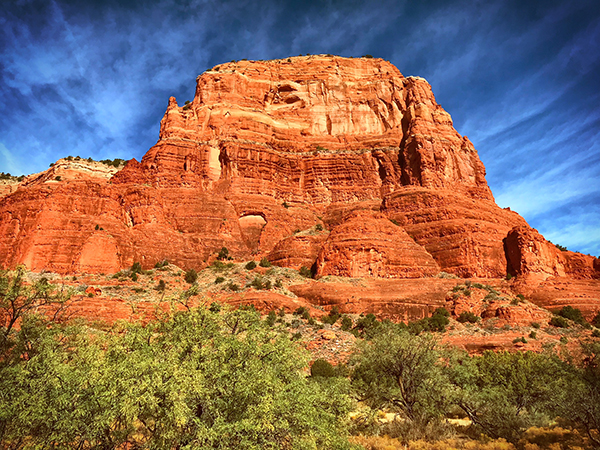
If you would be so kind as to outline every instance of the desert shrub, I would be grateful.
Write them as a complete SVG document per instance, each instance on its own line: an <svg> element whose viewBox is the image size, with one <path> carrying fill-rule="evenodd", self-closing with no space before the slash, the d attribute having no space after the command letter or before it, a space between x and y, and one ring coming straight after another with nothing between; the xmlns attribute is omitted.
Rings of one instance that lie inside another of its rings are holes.
<svg viewBox="0 0 600 450"><path fill-rule="evenodd" d="M541 326L541 324L537 322L532 322L531 325L533 328L539 329Z"/></svg>
<svg viewBox="0 0 600 450"><path fill-rule="evenodd" d="M305 307L298 307L294 312L294 313L292 314L301 316L303 319L308 320L311 318L309 310Z"/></svg>
<svg viewBox="0 0 600 450"><path fill-rule="evenodd" d="M134 262L130 270L131 273L141 273L143 272L142 267L140 262Z"/></svg>
<svg viewBox="0 0 600 450"><path fill-rule="evenodd" d="M195 269L189 269L185 274L184 278L187 283L192 284L197 281L198 277L198 275Z"/></svg>
<svg viewBox="0 0 600 450"><path fill-rule="evenodd" d="M537 339L537 333L535 331L531 331L529 335L529 338L533 339Z"/></svg>
<svg viewBox="0 0 600 450"><path fill-rule="evenodd" d="M263 257L260 261L259 266L265 268L271 267L272 264L271 263L266 257Z"/></svg>
<svg viewBox="0 0 600 450"><path fill-rule="evenodd" d="M308 278L312 278L312 274L310 269L305 266L301 266L301 267L299 270L299 274L304 277Z"/></svg>
<svg viewBox="0 0 600 450"><path fill-rule="evenodd" d="M573 321L574 322L584 326L588 325L583 316L580 310L569 305L567 305L554 314L558 314L557 315Z"/></svg>
<svg viewBox="0 0 600 450"><path fill-rule="evenodd" d="M339 309L337 306L333 306L328 315L323 317L322 319L321 319L323 323L326 323L331 325L335 324L340 317L342 315L339 313Z"/></svg>
<svg viewBox="0 0 600 450"><path fill-rule="evenodd" d="M254 261L250 261L245 265L245 269L248 270L252 270L256 268L256 262Z"/></svg>
<svg viewBox="0 0 600 450"><path fill-rule="evenodd" d="M301 315L308 311L307 310L305 307L299 307L292 313L295 315Z"/></svg>
<svg viewBox="0 0 600 450"><path fill-rule="evenodd" d="M154 268L159 269L163 268L169 265L169 261L165 259L164 260L156 262Z"/></svg>
<svg viewBox="0 0 600 450"><path fill-rule="evenodd" d="M597 328L600 328L600 312L598 312L592 320L591 324Z"/></svg>
<svg viewBox="0 0 600 450"><path fill-rule="evenodd" d="M315 230L318 231L323 231L323 225L319 223L315 225Z"/></svg>
<svg viewBox="0 0 600 450"><path fill-rule="evenodd" d="M429 329L432 331L442 332L445 331L445 327L449 324L449 319L450 313L444 308L440 307L435 310L432 315L429 319Z"/></svg>
<svg viewBox="0 0 600 450"><path fill-rule="evenodd" d="M232 259L229 254L229 250L225 247L222 247L220 251L218 252L217 259L221 261L225 260L229 260Z"/></svg>
<svg viewBox="0 0 600 450"><path fill-rule="evenodd" d="M135 282L138 281L138 276L136 272L132 272L130 275L131 280Z"/></svg>
<svg viewBox="0 0 600 450"><path fill-rule="evenodd" d="M231 291L234 292L236 292L240 290L240 289L239 285L233 282L230 282L227 286L226 288Z"/></svg>
<svg viewBox="0 0 600 450"><path fill-rule="evenodd" d="M322 359L318 359L313 362L311 369L311 377L318 377L329 378L334 377L337 375L334 367L326 360Z"/></svg>
<svg viewBox="0 0 600 450"><path fill-rule="evenodd" d="M457 319L458 322L463 323L469 322L470 323L475 323L479 321L479 317L473 313L469 311L466 311L461 313Z"/></svg>
<svg viewBox="0 0 600 450"><path fill-rule="evenodd" d="M568 338L565 336L561 336L560 340L559 340L561 344L567 344L568 342Z"/></svg>
<svg viewBox="0 0 600 450"><path fill-rule="evenodd" d="M348 316L347 315L343 315L342 317L341 324L341 329L345 331L347 331L351 329L353 325L353 323L352 319Z"/></svg>
<svg viewBox="0 0 600 450"><path fill-rule="evenodd" d="M257 290L269 289L271 287L269 281L260 276L256 276L249 284L249 286ZM267 281L269 284L269 288L267 288Z"/></svg>
<svg viewBox="0 0 600 450"><path fill-rule="evenodd" d="M567 328L570 326L568 320L567 321L564 317L558 316L554 316L550 319L549 324L552 326L560 328Z"/></svg>
<svg viewBox="0 0 600 450"><path fill-rule="evenodd" d="M269 327L273 327L275 325L277 317L275 311L270 311L267 316L265 320L266 323Z"/></svg>
<svg viewBox="0 0 600 450"><path fill-rule="evenodd" d="M214 281L215 284L219 284L225 281L225 278L220 276L218 277L216 277Z"/></svg>
<svg viewBox="0 0 600 450"><path fill-rule="evenodd" d="M165 281L161 279L158 283L156 287L154 288L158 291L163 292L166 288L166 283Z"/></svg>
<svg viewBox="0 0 600 450"><path fill-rule="evenodd" d="M233 267L233 263L225 263L219 260L214 260L210 267L216 272L222 272L227 270Z"/></svg>
<svg viewBox="0 0 600 450"><path fill-rule="evenodd" d="M523 343L527 343L527 339L526 341L525 337L518 337L516 338L511 342L515 343L519 343L519 342Z"/></svg>
<svg viewBox="0 0 600 450"><path fill-rule="evenodd" d="M371 339L379 333L383 327L381 322L379 322L374 314L370 313L365 316L359 317L351 331L355 336L360 337L367 339Z"/></svg>

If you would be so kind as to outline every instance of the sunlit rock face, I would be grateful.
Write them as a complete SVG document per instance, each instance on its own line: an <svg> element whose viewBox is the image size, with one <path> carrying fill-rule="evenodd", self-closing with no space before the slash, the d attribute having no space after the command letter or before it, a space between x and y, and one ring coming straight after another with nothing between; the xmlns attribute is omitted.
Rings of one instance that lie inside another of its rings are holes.
<svg viewBox="0 0 600 450"><path fill-rule="evenodd" d="M404 77L396 67L382 59L311 56L269 61L244 61L222 64L198 76L194 100L180 105L172 96L160 126L159 140L140 161L131 160L120 172L93 162L62 160L52 168L0 191L0 264L3 268L23 264L34 270L49 270L62 273L111 273L140 261L145 268L166 259L184 268L202 268L224 246L235 259L263 258L281 266L311 268L317 277L331 275L384 279L428 277L443 271L466 277L504 277L508 270L533 267L521 243L506 238L514 227L530 230L519 214L497 207L485 180L485 169L470 141L455 130L449 114L437 103L427 81L417 77ZM565 277L590 261L550 255L540 264L564 269ZM590 279L599 272L591 263Z"/></svg>

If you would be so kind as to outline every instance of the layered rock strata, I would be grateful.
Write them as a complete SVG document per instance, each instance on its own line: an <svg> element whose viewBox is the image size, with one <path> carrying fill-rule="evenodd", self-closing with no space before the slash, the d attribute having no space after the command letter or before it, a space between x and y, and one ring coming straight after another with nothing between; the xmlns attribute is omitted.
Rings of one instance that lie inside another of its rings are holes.
<svg viewBox="0 0 600 450"><path fill-rule="evenodd" d="M516 213L497 207L485 180L485 170L470 140L454 130L450 116L437 102L425 79L404 76L390 63L380 59L309 56L270 61L243 61L217 66L198 77L195 98L181 107L173 97L161 122L159 140L139 162L131 160L120 172L91 162L62 160L48 170L4 191L0 201L0 266L9 268L21 263L33 270L48 270L61 273L112 273L139 261L146 268L165 258L184 268L202 268L223 246L236 259L268 257L273 263L294 268L312 267L317 276L337 275L382 278L417 278L445 271L464 277L503 277L508 273L522 278L528 273L541 274L540 281L552 276L595 278L600 264L582 255L554 253Z"/></svg>

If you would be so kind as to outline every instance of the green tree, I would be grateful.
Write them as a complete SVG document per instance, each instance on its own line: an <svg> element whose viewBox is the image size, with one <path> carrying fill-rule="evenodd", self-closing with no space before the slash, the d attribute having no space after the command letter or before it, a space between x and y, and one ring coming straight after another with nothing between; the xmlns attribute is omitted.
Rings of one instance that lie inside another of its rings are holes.
<svg viewBox="0 0 600 450"><path fill-rule="evenodd" d="M562 417L569 418L584 430L596 448L600 448L600 343L582 344L584 357L582 366L570 365L570 375L567 379L566 386L566 394L561 402L559 411Z"/></svg>
<svg viewBox="0 0 600 450"><path fill-rule="evenodd" d="M13 344L14 327L18 322L34 312L44 308L56 318L62 315L65 311L66 301L71 297L71 290L51 284L44 278L32 283L26 283L26 269L20 265L15 271L0 271L0 360L9 351Z"/></svg>
<svg viewBox="0 0 600 450"><path fill-rule="evenodd" d="M562 385L566 367L555 355L526 352L515 353L486 351L482 356L469 356L465 354L456 354L454 358L446 367L452 383L456 388L454 401L467 415L475 428L493 438L504 438L512 442L517 442L523 430L529 427L546 425L555 406L560 400L561 393L566 391Z"/></svg>
<svg viewBox="0 0 600 450"><path fill-rule="evenodd" d="M187 283L192 284L197 281L198 275L195 269L190 269L185 273L185 277L184 278Z"/></svg>
<svg viewBox="0 0 600 450"><path fill-rule="evenodd" d="M347 380L335 379L322 383L313 381L302 373L308 362L307 354L286 336L268 327L254 311L241 310L214 313L204 309L193 309L150 324L126 324L104 333L77 326L62 327L28 320L19 333L19 346L31 349L17 363L0 368L0 446L4 448L60 448L105 449L128 448L279 449L339 449L350 448L346 438L346 419L350 406Z"/></svg>
<svg viewBox="0 0 600 450"><path fill-rule="evenodd" d="M440 355L435 338L431 334L414 335L406 331L388 327L369 341L362 342L361 351L356 357L352 380L354 387L364 401L370 406L376 408L388 407L393 411L398 412L406 422L405 439L418 438L432 425L440 423L449 406L448 398L449 384L442 370Z"/></svg>

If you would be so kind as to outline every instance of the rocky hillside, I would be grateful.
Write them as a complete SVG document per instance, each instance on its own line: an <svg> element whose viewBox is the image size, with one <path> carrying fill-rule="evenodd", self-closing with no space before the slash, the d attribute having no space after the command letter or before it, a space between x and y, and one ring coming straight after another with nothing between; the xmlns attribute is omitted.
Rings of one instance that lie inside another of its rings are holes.
<svg viewBox="0 0 600 450"><path fill-rule="evenodd" d="M436 101L429 84L423 78L403 76L391 63L380 59L355 59L320 55L269 61L238 61L214 67L197 78L195 99L180 106L172 96L161 124L159 140L139 162L131 159L121 171L95 162L61 160L47 171L0 190L0 265L5 268L24 263L30 270L65 274L114 273L140 262L145 269L166 258L183 269L207 267L224 246L236 261L265 258L277 265L294 269L309 267L316 278L328 276L362 278L372 291L355 309L380 300L399 282L409 286L405 305L417 300L424 276L434 286L432 277L445 272L462 278L503 279L509 275L514 291L523 293L544 307L575 303L589 316L600 310L600 263L597 258L556 249L512 210L497 207L485 179L485 169L470 141L455 130L450 116ZM297 291L310 304L327 297L330 304L350 301L344 289L320 292L321 286L308 284ZM433 297L444 300L448 286L443 286ZM397 317L414 309L398 305ZM427 308L418 308L414 315L427 315Z"/></svg>

